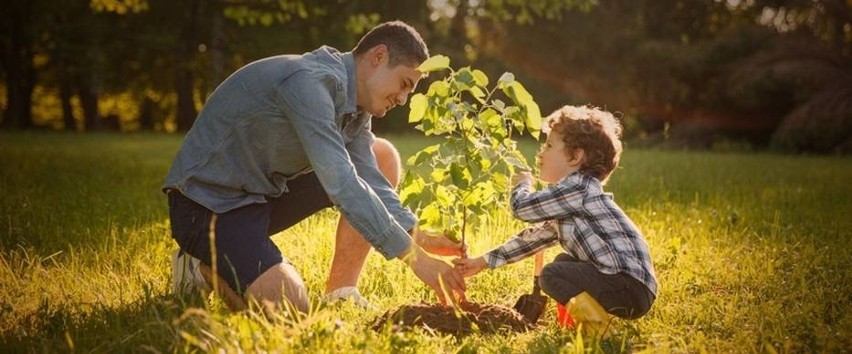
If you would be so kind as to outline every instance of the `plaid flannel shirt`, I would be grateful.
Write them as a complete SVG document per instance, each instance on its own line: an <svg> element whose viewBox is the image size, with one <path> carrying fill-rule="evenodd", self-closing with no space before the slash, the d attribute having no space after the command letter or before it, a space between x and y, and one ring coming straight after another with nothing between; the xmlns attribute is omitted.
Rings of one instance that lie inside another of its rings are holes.
<svg viewBox="0 0 852 354"><path fill-rule="evenodd" d="M484 258L491 269L521 260L555 244L560 244L568 254L580 261L593 263L601 273L610 274L625 273L645 284L652 293L657 294L657 283L647 244L637 227L615 203L611 193L604 193L599 179L580 173L574 173L564 178L558 183L538 192L531 192L531 183L521 183L514 187L511 197L511 208L514 215L524 221L539 224L522 231L500 246L486 253Z"/></svg>

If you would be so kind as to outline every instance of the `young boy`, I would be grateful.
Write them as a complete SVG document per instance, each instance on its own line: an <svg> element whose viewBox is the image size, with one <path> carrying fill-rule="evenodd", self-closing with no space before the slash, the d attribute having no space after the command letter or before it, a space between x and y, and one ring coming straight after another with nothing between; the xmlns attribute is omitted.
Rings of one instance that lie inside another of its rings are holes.
<svg viewBox="0 0 852 354"><path fill-rule="evenodd" d="M604 193L602 187L618 163L622 147L619 139L621 126L612 114L591 106L579 107L565 106L547 117L545 132L550 132L538 155L541 180L550 185L541 191L532 191L533 179L529 172L523 172L513 177L514 188L511 197L511 207L514 215L523 221L540 224L524 230L502 245L477 258L457 259L453 262L465 277L471 277L486 268L494 268L518 261L559 243L565 251L542 269L539 282L543 292L555 299L561 308L565 306L575 322L583 324L585 329L601 334L608 324L608 313L622 318L635 319L647 313L656 297L657 285L647 245L639 230L615 203L611 193Z"/></svg>

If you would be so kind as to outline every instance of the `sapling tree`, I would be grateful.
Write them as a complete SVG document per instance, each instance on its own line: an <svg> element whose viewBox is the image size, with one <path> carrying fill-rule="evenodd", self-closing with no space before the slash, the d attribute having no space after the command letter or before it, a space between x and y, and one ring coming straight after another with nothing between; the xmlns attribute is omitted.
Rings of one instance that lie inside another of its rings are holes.
<svg viewBox="0 0 852 354"><path fill-rule="evenodd" d="M400 195L402 202L418 214L421 228L433 232L442 232L452 240L464 242L466 231L476 232L489 213L488 209L506 202L510 185L510 176L518 170L530 170L529 165L512 138L512 132L528 133L537 139L541 128L541 116L539 108L527 90L509 73L503 74L493 86L484 72L468 67L453 71L446 56L438 55L427 59L418 69L422 72L449 71L446 77L431 84L425 94L418 93L411 97L409 121L427 136L441 136L442 140L417 152L407 160L407 171L402 183Z"/></svg>

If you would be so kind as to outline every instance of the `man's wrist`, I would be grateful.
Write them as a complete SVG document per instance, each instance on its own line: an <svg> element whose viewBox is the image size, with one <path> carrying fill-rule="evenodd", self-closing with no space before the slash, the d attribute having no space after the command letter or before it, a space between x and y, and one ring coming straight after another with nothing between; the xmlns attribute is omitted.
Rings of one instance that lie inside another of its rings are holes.
<svg viewBox="0 0 852 354"><path fill-rule="evenodd" d="M415 227L408 231L408 232L411 237L414 244L420 245L422 240L422 236L417 227Z"/></svg>
<svg viewBox="0 0 852 354"><path fill-rule="evenodd" d="M419 258L420 249L419 245L415 242L412 242L408 248L398 255L400 256L396 257L411 267L415 261L418 256Z"/></svg>

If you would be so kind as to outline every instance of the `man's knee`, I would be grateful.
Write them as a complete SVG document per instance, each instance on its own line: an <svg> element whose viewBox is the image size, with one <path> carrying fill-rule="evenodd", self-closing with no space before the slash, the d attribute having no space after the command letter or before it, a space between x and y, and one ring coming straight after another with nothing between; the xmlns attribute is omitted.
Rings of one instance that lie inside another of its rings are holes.
<svg viewBox="0 0 852 354"><path fill-rule="evenodd" d="M297 310L303 313L307 313L309 307L309 303L305 285L301 277L293 266L288 263L281 263L267 270L256 280L250 284L246 292L246 296L276 310L282 310L276 306L286 300Z"/></svg>
<svg viewBox="0 0 852 354"><path fill-rule="evenodd" d="M376 138L372 147L374 155L376 156L378 167L387 180L395 187L398 185L400 179L401 169L401 162L399 154L397 150L392 143L385 139L380 138Z"/></svg>

